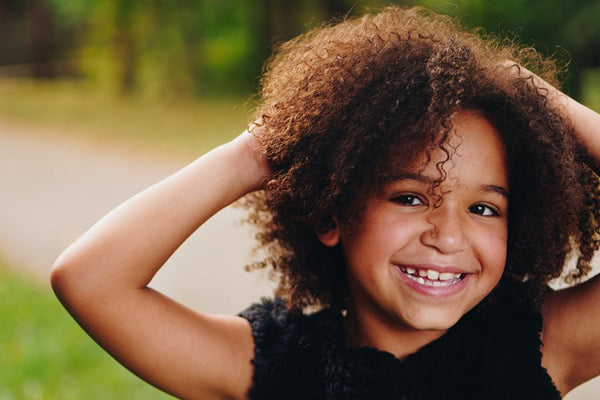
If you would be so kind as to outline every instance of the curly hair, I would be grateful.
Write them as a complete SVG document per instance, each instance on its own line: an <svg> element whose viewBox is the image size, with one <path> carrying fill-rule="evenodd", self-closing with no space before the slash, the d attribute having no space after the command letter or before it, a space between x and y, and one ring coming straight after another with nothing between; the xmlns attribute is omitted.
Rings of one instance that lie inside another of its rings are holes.
<svg viewBox="0 0 600 400"><path fill-rule="evenodd" d="M279 277L278 295L286 298L291 309L298 311L310 306L344 308L347 294L344 258L340 246L326 247L318 239L316 231L325 232L334 227L334 217L358 224L366 198L384 182L386 165L393 161L408 164L425 151L428 156L435 147L447 151L452 115L461 110L477 109L495 125L505 146L510 186L508 256L503 279L532 283L532 296L541 297L549 280L559 277L568 258L573 253L578 260L570 278L578 278L588 273L593 252L598 249L599 196L597 175L585 164L585 154L575 141L572 126L547 97L548 93L527 74L519 72L519 66L505 62L511 60L532 70L554 85L555 65L530 49L521 49L509 41L466 31L449 17L440 16L421 8L405 9L391 6L378 13L323 26L280 45L268 62L261 82L260 103L255 117L263 120L258 140L273 170L273 176L263 190L245 197L244 204L250 211L248 221L256 226L259 248L265 250L266 258L250 268L272 267ZM445 179L442 165L439 179L434 186Z"/></svg>

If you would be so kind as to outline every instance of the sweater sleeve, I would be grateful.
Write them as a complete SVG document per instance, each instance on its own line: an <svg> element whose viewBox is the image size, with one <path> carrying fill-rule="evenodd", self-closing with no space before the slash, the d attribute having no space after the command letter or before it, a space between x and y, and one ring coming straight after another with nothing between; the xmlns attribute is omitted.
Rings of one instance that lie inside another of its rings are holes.
<svg viewBox="0 0 600 400"><path fill-rule="evenodd" d="M306 385L307 379L298 379L299 375L309 379L311 370L308 366L313 365L312 369L314 374L314 366L311 362L309 354L302 350L302 338L307 329L307 316L300 314L293 314L288 311L283 300L276 298L274 300L264 299L259 303L254 304L240 314L250 322L254 341L254 358L252 362L254 367L253 385L249 393L250 399L257 400L280 399L293 399L298 393L304 393L303 398L311 398L306 394L310 391Z"/></svg>

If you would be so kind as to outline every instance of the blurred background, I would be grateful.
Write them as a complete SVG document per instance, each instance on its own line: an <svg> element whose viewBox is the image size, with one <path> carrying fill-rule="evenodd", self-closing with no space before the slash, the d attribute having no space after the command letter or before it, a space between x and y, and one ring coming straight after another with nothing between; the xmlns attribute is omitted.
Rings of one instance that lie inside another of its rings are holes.
<svg viewBox="0 0 600 400"><path fill-rule="evenodd" d="M600 0L516 0L490 1L480 0L398 1L302 0L0 0L0 259L0 399L166 399L170 397L144 384L107 356L67 315L52 295L46 278L51 265L60 252L107 211L138 191L179 168L216 145L236 136L248 124L263 63L274 45L333 18L362 14L367 8L388 4L421 5L458 18L465 26L503 35L554 57L565 72L560 76L569 95L600 111ZM203 227L177 252L153 282L153 286L198 310L234 314L273 288L261 274L244 274L242 267L250 260L251 232L239 224L240 210L227 208ZM570 400L600 399L600 386L591 384L568 396Z"/></svg>

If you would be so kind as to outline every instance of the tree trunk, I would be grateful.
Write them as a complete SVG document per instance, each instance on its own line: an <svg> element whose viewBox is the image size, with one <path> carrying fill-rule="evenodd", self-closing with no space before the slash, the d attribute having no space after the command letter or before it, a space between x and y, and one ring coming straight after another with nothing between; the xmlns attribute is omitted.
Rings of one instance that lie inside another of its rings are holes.
<svg viewBox="0 0 600 400"><path fill-rule="evenodd" d="M55 59L55 46L53 41L54 35L51 13L43 0L28 0L27 9L29 27L31 70L32 76L37 79L46 79L55 78L56 72L54 63Z"/></svg>

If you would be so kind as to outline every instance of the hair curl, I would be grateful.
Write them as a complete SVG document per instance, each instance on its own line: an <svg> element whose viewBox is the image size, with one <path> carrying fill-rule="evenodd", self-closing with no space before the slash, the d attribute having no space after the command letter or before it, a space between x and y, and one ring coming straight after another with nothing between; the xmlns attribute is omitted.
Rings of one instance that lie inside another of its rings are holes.
<svg viewBox="0 0 600 400"><path fill-rule="evenodd" d="M347 291L344 261L340 246L329 248L320 243L314 231L326 231L334 226L333 216L357 224L365 199L384 179L386 165L393 159L407 164L424 151L428 154L435 148L446 149L452 115L463 109L478 109L497 127L505 146L510 185L508 256L504 279L531 282L533 291L527 295L541 296L549 280L560 276L568 256L574 252L578 260L570 278L578 278L588 273L590 259L598 246L599 196L597 176L586 166L584 153L574 140L573 128L547 98L547 92L525 74L512 69L505 61L512 60L534 71L549 82L554 83L555 65L532 50L522 50L508 41L464 31L450 17L438 16L422 8L404 9L391 6L380 13L321 27L280 45L268 62L262 80L261 100L256 117L262 118L262 128L258 139L275 173L264 190L247 196L244 204L250 211L249 221L258 228L257 238L267 257L253 267L272 267L279 275L278 295L285 297L291 309L300 310L308 306L344 307ZM442 166L438 184L444 179Z"/></svg>

